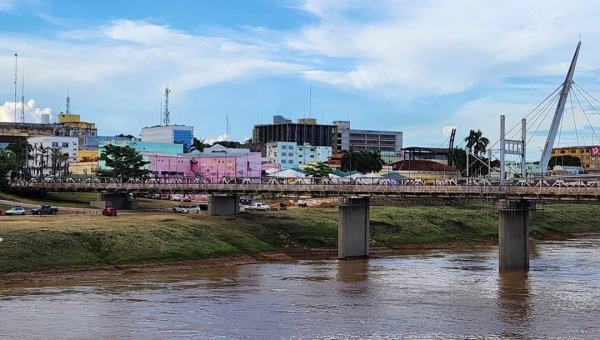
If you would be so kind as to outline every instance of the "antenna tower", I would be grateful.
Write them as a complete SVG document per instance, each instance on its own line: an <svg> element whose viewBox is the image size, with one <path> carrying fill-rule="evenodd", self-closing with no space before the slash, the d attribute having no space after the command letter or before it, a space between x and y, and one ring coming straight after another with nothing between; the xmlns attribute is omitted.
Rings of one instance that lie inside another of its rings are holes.
<svg viewBox="0 0 600 340"><path fill-rule="evenodd" d="M70 92L68 89L68 92L66 100L66 114L69 115L71 114L70 103Z"/></svg>
<svg viewBox="0 0 600 340"><path fill-rule="evenodd" d="M23 69L22 76L22 87L21 106L21 122L24 123L25 121L25 106L24 87L24 71Z"/></svg>
<svg viewBox="0 0 600 340"><path fill-rule="evenodd" d="M170 123L169 101L169 95L171 92L171 91L167 82L165 89L165 94L164 92L165 99L165 103L163 115L163 122L165 126L168 126Z"/></svg>
<svg viewBox="0 0 600 340"><path fill-rule="evenodd" d="M15 107L14 118L14 122L17 123L17 90L18 70L18 60L17 53L15 53L15 65L14 70L15 74L14 81L14 101Z"/></svg>

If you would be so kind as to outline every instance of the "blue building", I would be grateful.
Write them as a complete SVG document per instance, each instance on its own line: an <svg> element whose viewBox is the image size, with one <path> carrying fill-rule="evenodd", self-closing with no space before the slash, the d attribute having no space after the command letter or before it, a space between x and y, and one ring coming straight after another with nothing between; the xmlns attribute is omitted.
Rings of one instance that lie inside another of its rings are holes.
<svg viewBox="0 0 600 340"><path fill-rule="evenodd" d="M156 126L143 128L141 134L141 140L144 142L178 143L184 144L187 149L192 145L193 132L193 126L177 125L169 125L167 126Z"/></svg>

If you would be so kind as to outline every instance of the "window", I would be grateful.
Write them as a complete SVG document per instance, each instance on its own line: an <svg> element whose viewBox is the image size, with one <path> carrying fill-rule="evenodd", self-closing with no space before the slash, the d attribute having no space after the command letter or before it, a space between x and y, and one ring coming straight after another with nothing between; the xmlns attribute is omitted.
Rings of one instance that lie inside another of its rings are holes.
<svg viewBox="0 0 600 340"><path fill-rule="evenodd" d="M289 148L289 150L294 150L294 146L290 145Z"/></svg>
<svg viewBox="0 0 600 340"><path fill-rule="evenodd" d="M282 158L283 156L287 156L287 153L283 152L281 154Z"/></svg>
<svg viewBox="0 0 600 340"><path fill-rule="evenodd" d="M58 147L58 142L52 142L52 147L54 148Z"/></svg>
<svg viewBox="0 0 600 340"><path fill-rule="evenodd" d="M314 155L310 155L310 158L314 158Z"/></svg>
<svg viewBox="0 0 600 340"><path fill-rule="evenodd" d="M298 157L301 158L304 156L301 154L299 154Z"/></svg>
<svg viewBox="0 0 600 340"><path fill-rule="evenodd" d="M315 151L315 148L311 148L310 151L313 152Z"/></svg>
<svg viewBox="0 0 600 340"><path fill-rule="evenodd" d="M69 145L69 143L67 142L63 142L62 145L63 149L64 147L68 147Z"/></svg>
<svg viewBox="0 0 600 340"><path fill-rule="evenodd" d="M281 164L286 164L286 160L282 159L281 162Z"/></svg>
<svg viewBox="0 0 600 340"><path fill-rule="evenodd" d="M287 146L286 145L282 145L281 148L282 149L287 149Z"/></svg>

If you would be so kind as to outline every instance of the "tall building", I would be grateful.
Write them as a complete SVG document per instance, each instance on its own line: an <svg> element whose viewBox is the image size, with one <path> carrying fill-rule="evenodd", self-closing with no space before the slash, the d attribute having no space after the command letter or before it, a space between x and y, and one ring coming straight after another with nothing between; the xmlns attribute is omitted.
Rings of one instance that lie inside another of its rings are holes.
<svg viewBox="0 0 600 340"><path fill-rule="evenodd" d="M193 126L177 125L169 125L165 126L144 127L141 132L141 140L144 142L175 143L180 143L184 145L188 148L191 147L193 135Z"/></svg>
<svg viewBox="0 0 600 340"><path fill-rule="evenodd" d="M295 123L288 122L275 124L263 124L255 126L253 132L253 143L266 144L270 142L291 142L297 145L302 145L306 143L317 146L330 146L337 149L337 127L333 125L325 125L317 124L315 119L306 120L302 119Z"/></svg>
<svg viewBox="0 0 600 340"><path fill-rule="evenodd" d="M67 128L70 132L70 136L74 137L83 136L97 136L97 129L95 123L82 122L79 114L62 113L62 111L58 116L58 126Z"/></svg>
<svg viewBox="0 0 600 340"><path fill-rule="evenodd" d="M337 151L353 149L351 150L359 151L364 150L393 152L400 153L402 149L402 141L403 135L401 131L359 130L350 128L350 121L335 121L334 124L337 128Z"/></svg>

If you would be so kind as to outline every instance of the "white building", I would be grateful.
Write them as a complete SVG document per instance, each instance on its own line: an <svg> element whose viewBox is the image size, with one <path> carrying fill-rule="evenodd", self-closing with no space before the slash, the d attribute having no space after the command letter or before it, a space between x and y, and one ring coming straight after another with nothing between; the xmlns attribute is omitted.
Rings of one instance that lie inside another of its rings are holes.
<svg viewBox="0 0 600 340"><path fill-rule="evenodd" d="M332 154L332 147L328 146L312 146L307 144L305 145L298 146L298 165L304 165L312 163L321 162L327 162L329 158Z"/></svg>
<svg viewBox="0 0 600 340"><path fill-rule="evenodd" d="M266 144L266 161L280 164L282 169L286 169L295 168L302 165L306 165L312 163L323 162L327 162L332 153L332 147L328 146L314 146L307 144L298 146L295 142L274 142Z"/></svg>
<svg viewBox="0 0 600 340"><path fill-rule="evenodd" d="M49 136L41 136L39 137L32 137L28 138L28 142L32 147L28 157L28 163L32 176L62 176L67 174L68 168L68 163L77 162L77 157L79 146L79 140L77 137Z"/></svg>
<svg viewBox="0 0 600 340"><path fill-rule="evenodd" d="M169 125L167 126L155 126L142 128L141 135L141 141L146 142L175 143L182 143L188 148L192 145L193 131L193 126L175 125Z"/></svg>
<svg viewBox="0 0 600 340"><path fill-rule="evenodd" d="M270 162L276 163L280 164L282 169L287 169L294 168L298 166L298 158L299 148L295 142L272 142L266 144L266 157L269 163Z"/></svg>

